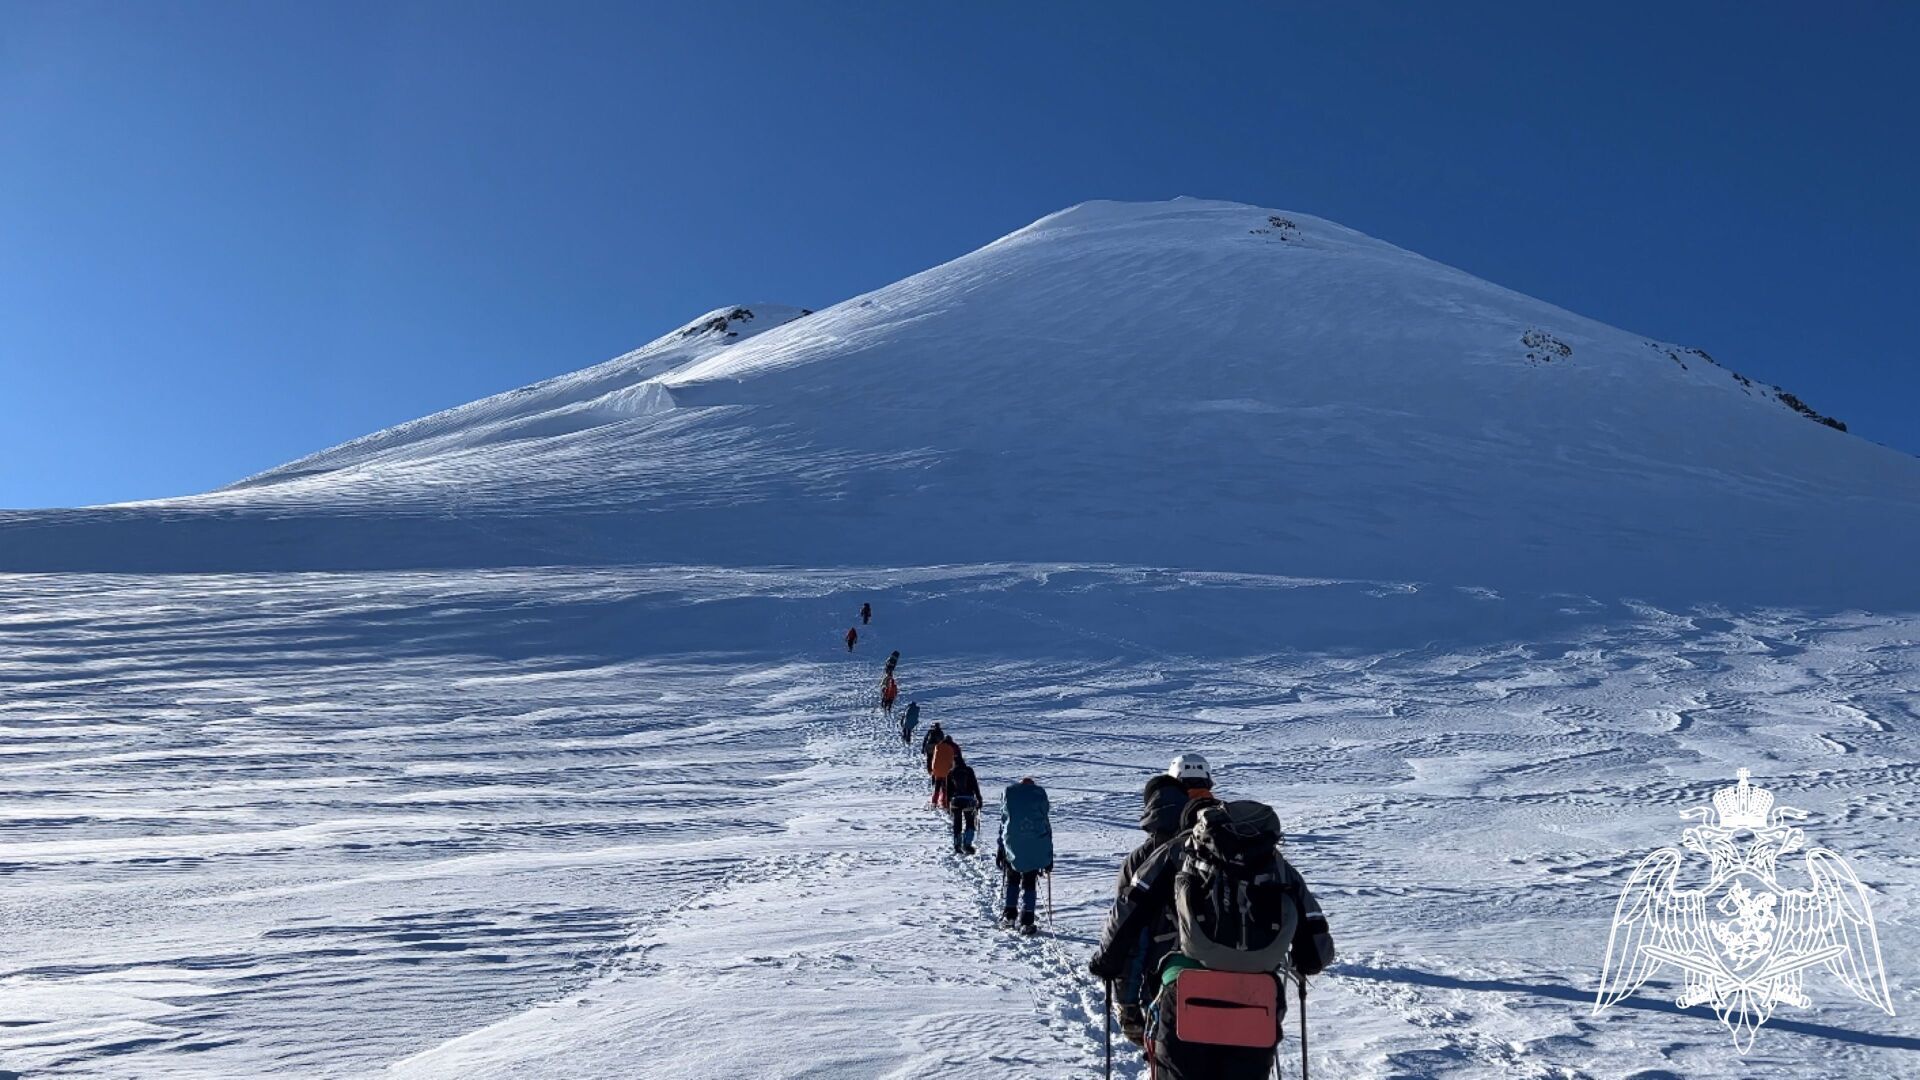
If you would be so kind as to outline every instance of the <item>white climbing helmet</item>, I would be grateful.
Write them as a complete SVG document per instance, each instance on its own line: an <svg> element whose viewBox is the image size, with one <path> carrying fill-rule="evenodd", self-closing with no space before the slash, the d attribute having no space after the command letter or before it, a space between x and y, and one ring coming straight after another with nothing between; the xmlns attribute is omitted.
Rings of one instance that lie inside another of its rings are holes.
<svg viewBox="0 0 1920 1080"><path fill-rule="evenodd" d="M1197 753L1182 753L1173 758L1166 774L1184 782L1199 782L1210 786L1212 778L1208 763L1204 757Z"/></svg>

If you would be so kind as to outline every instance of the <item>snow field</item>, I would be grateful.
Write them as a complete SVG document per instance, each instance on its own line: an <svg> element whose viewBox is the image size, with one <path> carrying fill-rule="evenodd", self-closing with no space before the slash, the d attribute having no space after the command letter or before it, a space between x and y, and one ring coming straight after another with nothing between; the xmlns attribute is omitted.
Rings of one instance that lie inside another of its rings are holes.
<svg viewBox="0 0 1920 1080"><path fill-rule="evenodd" d="M0 1076L872 1077L1093 1075L1101 1041L1099 989L1080 971L1136 832L1140 784L1179 750L1205 751L1227 793L1271 802L1343 951L1312 997L1315 1075L1404 1078L1888 1077L1914 1073L1914 835L1919 816L1920 462L1823 425L1707 356L1597 323L1319 219L1222 202L1074 206L961 258L828 308L724 307L615 360L384 430L207 494L107 508L0 514ZM1744 1060L1709 1013L1677 1013L1659 984L1597 1017L1588 1011L1615 898L1636 863L1745 766L1871 885L1898 1016L1889 1018L1815 980L1815 1010L1777 1015ZM1025 774L1049 787L1059 852L1054 933L1028 941L995 930L991 861L953 859L913 766L875 716L879 656L898 646L904 692L964 743L988 793ZM863 599L878 615L851 658L838 641Z"/></svg>
<svg viewBox="0 0 1920 1080"><path fill-rule="evenodd" d="M1178 749L1208 753L1225 792L1269 800L1287 826L1287 850L1328 908L1343 961L1314 985L1311 1022L1316 1073L1373 1077L1898 1076L1915 1051L1913 955L1916 623L1885 616L1670 610L1372 584L1188 575L1137 568L985 566L866 572L700 568L194 577L6 577L0 635L0 800L1 1069L48 1076L919 1076L958 1066L1010 1077L1092 1076L1100 1060L1099 988L1081 972L1123 855L1137 840L1138 786ZM1588 1012L1614 898L1640 855L1678 837L1678 814L1746 764L1872 884L1898 1015L1890 1019L1815 983L1816 1010L1782 1012L1742 1063L1709 1013L1676 1013L1660 986L1597 1018ZM901 648L903 692L962 741L988 792L1032 774L1052 793L1059 857L1053 934L1030 942L998 930L991 855L955 860L912 761L874 708L880 658ZM863 598L878 612L852 658L836 642ZM1290 643L1256 650L1268 622L1293 624ZM1422 622L1438 609L1476 632L1437 633ZM1352 624L1309 625L1338 609ZM1138 1076L1123 1042L1117 1072Z"/></svg>

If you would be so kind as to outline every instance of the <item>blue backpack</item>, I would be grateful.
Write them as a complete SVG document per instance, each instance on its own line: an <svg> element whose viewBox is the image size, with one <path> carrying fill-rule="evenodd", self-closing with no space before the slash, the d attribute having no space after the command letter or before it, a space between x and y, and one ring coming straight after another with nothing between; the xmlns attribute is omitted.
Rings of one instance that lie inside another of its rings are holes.
<svg viewBox="0 0 1920 1080"><path fill-rule="evenodd" d="M1022 783L1010 784L1003 793L999 845L1008 865L1014 870L1022 873L1050 869L1054 858L1049 813L1049 801L1045 790L1036 783Z"/></svg>

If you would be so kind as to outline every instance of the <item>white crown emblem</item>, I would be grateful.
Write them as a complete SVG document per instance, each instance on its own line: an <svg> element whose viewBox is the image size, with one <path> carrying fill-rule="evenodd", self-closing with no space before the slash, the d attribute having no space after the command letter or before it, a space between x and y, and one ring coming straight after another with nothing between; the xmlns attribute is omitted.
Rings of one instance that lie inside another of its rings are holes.
<svg viewBox="0 0 1920 1080"><path fill-rule="evenodd" d="M1751 785L1749 769L1738 769L1736 785L1716 790L1709 805L1685 809L1681 816L1695 821L1718 820L1683 830L1681 847L1664 847L1641 860L1618 898L1594 1011L1599 1012L1627 999L1656 972L1667 971L1685 982L1675 1001L1682 1010L1708 1004L1732 1035L1735 1051L1745 1055L1778 1006L1813 1007L1803 985L1822 968L1856 998L1892 1015L1894 1011L1871 906L1872 894L1837 851L1808 845L1803 830L1787 822L1807 818L1807 812L1776 804L1770 792ZM1778 881L1778 860L1799 851L1806 885L1798 888ZM1712 863L1703 885L1696 871L1681 879L1690 852Z"/></svg>
<svg viewBox="0 0 1920 1080"><path fill-rule="evenodd" d="M1749 782L1750 770L1742 768L1737 771L1737 786L1718 789L1712 799L1720 828L1760 830L1767 827L1769 813L1775 799L1767 789L1753 787Z"/></svg>

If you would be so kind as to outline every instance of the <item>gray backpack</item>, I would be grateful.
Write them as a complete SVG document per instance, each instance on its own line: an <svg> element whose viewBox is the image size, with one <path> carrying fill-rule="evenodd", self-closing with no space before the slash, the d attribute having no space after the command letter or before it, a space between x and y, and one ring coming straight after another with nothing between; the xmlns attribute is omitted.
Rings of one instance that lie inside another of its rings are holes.
<svg viewBox="0 0 1920 1080"><path fill-rule="evenodd" d="M1175 879L1174 898L1179 951L1209 970L1232 972L1274 972L1286 965L1301 907L1290 891L1276 847L1281 835L1277 815L1264 804L1244 799L1203 809L1187 841Z"/></svg>

